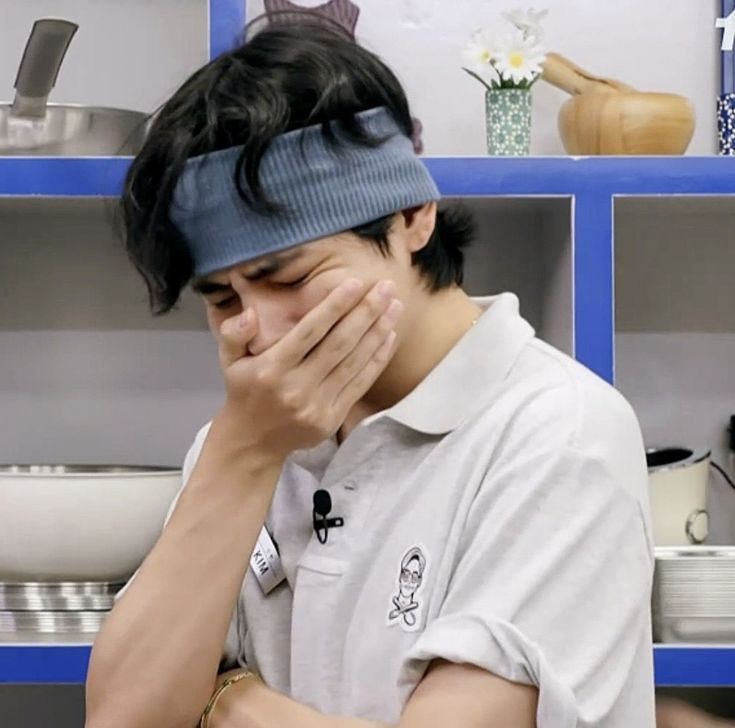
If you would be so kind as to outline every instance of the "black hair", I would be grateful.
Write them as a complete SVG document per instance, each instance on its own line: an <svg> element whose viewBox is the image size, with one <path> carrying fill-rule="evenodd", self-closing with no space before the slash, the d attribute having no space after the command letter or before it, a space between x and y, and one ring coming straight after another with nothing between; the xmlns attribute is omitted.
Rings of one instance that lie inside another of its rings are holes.
<svg viewBox="0 0 735 728"><path fill-rule="evenodd" d="M128 256L146 281L151 309L156 315L170 311L193 276L193 262L183 237L168 215L174 189L188 158L235 146L244 146L232 180L243 202L267 214L278 214L259 182L258 166L272 139L285 132L321 123L325 139L337 144L333 126L351 142L370 145L380 142L365 135L355 116L358 112L384 105L406 137L412 137L413 122L404 90L393 72L380 59L338 30L317 22L275 22L195 72L160 109L150 123L148 136L127 172L119 212ZM430 291L462 283L463 249L474 232L470 215L458 208L438 211L436 226L427 245L413 259ZM376 244L383 255L389 254L389 232L396 214L354 228L351 232Z"/></svg>

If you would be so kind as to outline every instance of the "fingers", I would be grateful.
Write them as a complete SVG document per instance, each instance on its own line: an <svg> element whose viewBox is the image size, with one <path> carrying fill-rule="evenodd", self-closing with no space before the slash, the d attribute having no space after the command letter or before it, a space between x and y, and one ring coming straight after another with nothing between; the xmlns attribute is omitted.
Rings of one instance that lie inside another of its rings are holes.
<svg viewBox="0 0 735 728"><path fill-rule="evenodd" d="M352 310L338 322L310 353L302 365L304 374L308 380L318 385L339 365L347 358L352 357L354 366L354 355L366 334L387 311L391 305L395 305L398 314L403 306L397 301L393 304L396 287L392 281L383 281L372 288ZM388 332L397 319L397 315L391 321L383 321L383 330L372 333L367 343L369 350L358 357L364 361L384 339Z"/></svg>
<svg viewBox="0 0 735 728"><path fill-rule="evenodd" d="M258 330L257 317L252 308L248 308L237 316L226 319L220 327L219 346L219 358L220 366L223 370L230 366L236 361L247 355L247 347L256 335Z"/></svg>
<svg viewBox="0 0 735 728"><path fill-rule="evenodd" d="M286 369L290 369L300 364L310 351L321 342L339 320L347 314L359 303L364 293L364 283L356 279L349 279L336 288L318 305L308 313L278 342L271 347L273 357Z"/></svg>
<svg viewBox="0 0 735 728"><path fill-rule="evenodd" d="M395 352L397 335L395 331L391 331L380 345L368 359L366 364L348 381L334 399L332 405L332 410L342 416L360 399L367 393L385 369Z"/></svg>
<svg viewBox="0 0 735 728"><path fill-rule="evenodd" d="M403 305L398 299L394 299L385 312L370 327L354 348L333 368L324 381L323 388L327 401L333 401L351 381L365 369L386 343L387 339L394 340L395 327L403 310Z"/></svg>

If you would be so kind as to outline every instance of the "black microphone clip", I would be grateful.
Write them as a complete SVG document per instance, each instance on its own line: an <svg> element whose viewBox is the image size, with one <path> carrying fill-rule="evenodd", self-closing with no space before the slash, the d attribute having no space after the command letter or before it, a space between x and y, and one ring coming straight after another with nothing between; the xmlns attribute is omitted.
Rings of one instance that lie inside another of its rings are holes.
<svg viewBox="0 0 735 728"><path fill-rule="evenodd" d="M329 528L338 528L344 526L344 519L339 517L328 519L327 517L332 508L332 501L329 492L323 489L319 489L313 493L313 528L320 543L324 545L327 541Z"/></svg>

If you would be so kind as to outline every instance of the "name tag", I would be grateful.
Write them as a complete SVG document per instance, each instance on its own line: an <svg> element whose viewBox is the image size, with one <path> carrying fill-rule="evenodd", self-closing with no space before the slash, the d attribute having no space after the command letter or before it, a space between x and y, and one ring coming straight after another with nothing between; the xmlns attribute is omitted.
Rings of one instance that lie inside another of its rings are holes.
<svg viewBox="0 0 735 728"><path fill-rule="evenodd" d="M267 529L263 527L260 533L255 549L252 554L250 562L251 568L264 594L267 595L286 579L278 552Z"/></svg>

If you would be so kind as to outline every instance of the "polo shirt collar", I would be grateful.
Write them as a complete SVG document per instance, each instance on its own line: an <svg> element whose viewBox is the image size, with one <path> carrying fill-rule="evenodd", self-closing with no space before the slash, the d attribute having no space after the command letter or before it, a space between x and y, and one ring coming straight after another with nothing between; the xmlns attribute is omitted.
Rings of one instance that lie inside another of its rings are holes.
<svg viewBox="0 0 735 728"><path fill-rule="evenodd" d="M535 335L534 328L520 316L518 297L511 293L504 293L494 296L471 299L485 310L474 325L413 391L392 407L373 417L384 416L422 433L436 435L448 433L456 429L488 401L486 395L504 380L524 347Z"/></svg>

